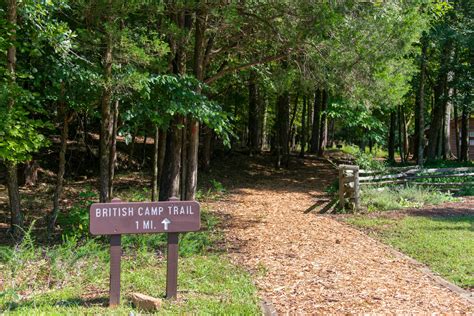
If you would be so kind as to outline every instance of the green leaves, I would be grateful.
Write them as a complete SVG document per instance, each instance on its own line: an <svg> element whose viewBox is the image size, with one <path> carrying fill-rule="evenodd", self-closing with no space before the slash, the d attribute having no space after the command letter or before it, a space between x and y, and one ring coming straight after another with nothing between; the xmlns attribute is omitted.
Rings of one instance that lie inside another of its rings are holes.
<svg viewBox="0 0 474 316"><path fill-rule="evenodd" d="M122 114L122 118L130 125L151 123L156 126L166 128L174 115L189 116L205 124L212 129L223 139L224 143L229 144L231 135L233 135L232 128L228 115L217 102L209 100L205 95L200 92L206 89L204 85L192 76L160 75L154 75L149 78L138 95L131 97L129 101L133 106ZM132 130L129 126L125 126L125 130Z"/></svg>
<svg viewBox="0 0 474 316"><path fill-rule="evenodd" d="M0 159L17 163L26 161L31 159L31 154L37 151L42 147L48 144L50 142L41 134L37 131L42 128L48 127L48 123L37 120L30 119L27 112L16 105L13 109L9 110L4 107L0 107L0 117L3 117L0 121Z"/></svg>

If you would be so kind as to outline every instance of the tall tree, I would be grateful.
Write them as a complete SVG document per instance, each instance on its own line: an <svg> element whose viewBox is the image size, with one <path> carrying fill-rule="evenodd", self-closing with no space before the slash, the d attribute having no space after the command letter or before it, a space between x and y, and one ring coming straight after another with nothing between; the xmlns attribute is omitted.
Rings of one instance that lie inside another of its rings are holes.
<svg viewBox="0 0 474 316"><path fill-rule="evenodd" d="M56 186L53 198L53 208L51 213L48 219L48 234L53 232L60 209L60 200L63 190L64 179L66 164L66 155L68 139L69 129L69 124L72 117L66 104L65 95L65 84L61 82L61 97L58 101L58 123L62 124L60 140L59 163L57 177L56 182Z"/></svg>
<svg viewBox="0 0 474 316"><path fill-rule="evenodd" d="M326 148L327 144L328 131L327 116L327 108L329 99L329 95L327 89L323 89L322 96L321 111L320 130L319 134L320 134L319 138L318 155L322 156Z"/></svg>
<svg viewBox="0 0 474 316"><path fill-rule="evenodd" d="M307 103L307 98L305 93L303 96L303 105L301 117L301 147L299 157L304 158L306 147L306 143L307 135L306 131L307 127L306 120L307 115L306 111Z"/></svg>
<svg viewBox="0 0 474 316"><path fill-rule="evenodd" d="M102 57L103 77L103 85L102 94L100 102L101 123L100 130L100 176L99 182L100 202L109 202L111 198L109 195L110 180L110 167L111 143L113 124L111 107L112 97L112 75L113 57L114 49L113 26L114 20L112 4L112 0L108 0L106 8L104 10L104 18L105 22L103 26L104 35L102 45L104 48Z"/></svg>
<svg viewBox="0 0 474 316"><path fill-rule="evenodd" d="M321 90L318 88L315 93L314 96L314 103L313 118L312 133L311 144L310 149L312 153L317 153L319 152L320 140L320 131L322 100Z"/></svg>
<svg viewBox="0 0 474 316"><path fill-rule="evenodd" d="M415 137L416 137L415 146L417 162L418 166L422 166L424 162L424 154L425 136L424 132L425 126L424 114L425 108L425 91L426 69L426 63L427 43L426 39L422 38L421 43L420 68L420 74L417 93L415 115L417 124L416 125Z"/></svg>
<svg viewBox="0 0 474 316"><path fill-rule="evenodd" d="M390 113L390 122L389 126L388 143L388 160L391 162L395 162L395 141L396 121L396 114L394 110L393 109Z"/></svg>
<svg viewBox="0 0 474 316"><path fill-rule="evenodd" d="M289 141L288 137L289 125L289 91L285 91L277 96L277 114L276 123L277 147L277 151L276 168L281 168L282 165L288 168L289 160Z"/></svg>
<svg viewBox="0 0 474 316"><path fill-rule="evenodd" d="M10 227L15 236L19 232L18 228L21 228L23 224L23 220L20 205L20 196L18 184L18 180L17 161L6 161L7 173L7 184L11 215ZM15 43L16 39L17 17L17 0L8 0L7 7L7 19L10 25L9 31L10 35L10 44L7 51L7 73L8 71L10 89L14 90L15 81L16 73L15 75L16 65L16 48ZM13 95L9 93L7 104L8 111L13 111L15 104L15 99Z"/></svg>

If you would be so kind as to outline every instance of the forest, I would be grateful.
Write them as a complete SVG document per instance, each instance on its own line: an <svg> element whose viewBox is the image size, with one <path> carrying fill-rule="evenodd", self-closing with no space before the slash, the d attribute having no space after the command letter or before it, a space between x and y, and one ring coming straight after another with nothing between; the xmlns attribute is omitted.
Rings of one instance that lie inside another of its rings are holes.
<svg viewBox="0 0 474 316"><path fill-rule="evenodd" d="M397 167L471 167L474 138L470 122L474 101L474 2L467 0L313 1L303 0L259 1L101 0L0 0L0 48L2 52L0 98L0 246L0 268L13 267L15 249L47 249L62 258L59 249L75 240L72 253L96 240L88 235L88 206L93 202L109 202L116 197L147 201L198 200L207 208L201 220L209 231L186 235L182 248L193 247L206 239L204 248L213 248L211 240L221 233L206 234L226 227L227 215L212 215L215 203L243 181L256 184L270 177L288 187L306 177L321 192L336 192L337 176L321 161L341 159L341 155L348 155L363 169L386 170ZM13 272L10 276L0 274L0 310L22 310L22 298L36 299L23 279L13 286L1 285L17 278ZM168 310L177 313L197 311L237 314L257 314L254 305L245 310L203 305ZM130 239L128 252L154 241ZM288 310L270 296L278 311L315 311L314 307L298 310ZM472 275L456 284L472 290ZM107 243L100 239L97 247L106 253ZM278 189L268 191L268 199L275 199ZM266 205L276 213L280 210L281 205ZM457 198L449 196L441 202L457 202ZM255 302L259 293L242 300ZM211 256L217 270L222 261ZM267 213L256 210L255 220ZM165 249L162 236L157 248ZM304 169L310 165L316 176ZM244 172L255 176L244 180ZM331 313L343 310L320 309ZM295 177L292 181L285 178L289 174ZM472 212L466 222L472 223Z"/></svg>

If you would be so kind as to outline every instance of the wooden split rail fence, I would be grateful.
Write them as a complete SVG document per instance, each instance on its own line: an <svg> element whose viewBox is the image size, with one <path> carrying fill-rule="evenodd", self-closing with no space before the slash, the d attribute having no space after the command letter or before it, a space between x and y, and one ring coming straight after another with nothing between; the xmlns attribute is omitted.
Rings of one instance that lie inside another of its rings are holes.
<svg viewBox="0 0 474 316"><path fill-rule="evenodd" d="M372 171L359 169L359 166L342 164L338 166L339 172L339 206L344 209L348 202L354 210L360 209L360 186L404 185L409 184L414 185L438 187L445 190L457 191L464 186L474 186L474 167L448 168L429 168L425 169L414 166L399 168L394 168L383 171ZM447 182L439 179L449 179L454 179ZM461 182L458 180L464 178Z"/></svg>

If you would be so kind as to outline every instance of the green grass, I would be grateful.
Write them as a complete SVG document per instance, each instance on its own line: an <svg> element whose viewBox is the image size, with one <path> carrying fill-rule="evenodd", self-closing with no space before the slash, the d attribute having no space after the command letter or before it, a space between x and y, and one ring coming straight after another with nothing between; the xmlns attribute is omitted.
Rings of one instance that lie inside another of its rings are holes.
<svg viewBox="0 0 474 316"><path fill-rule="evenodd" d="M99 314L128 315L132 312L138 313L128 300L128 293L138 292L156 297L165 297L166 261L165 256L165 234L135 235L124 236L122 240L123 247L121 284L122 301L118 308L111 310L105 307L108 300L109 258L107 238L96 238L84 237L83 231L72 230L72 234L64 233L62 244L51 246L40 245L30 238L28 232L22 243L14 247L0 246L0 311L21 315L30 314ZM223 253L215 249L216 242L223 237L216 227L217 219L204 210L202 220L204 231L180 235L180 250L178 282L178 302L165 302L160 314L237 314L241 315L260 314L255 287L248 273L230 262ZM78 220L82 222L82 217L77 215Z"/></svg>
<svg viewBox="0 0 474 316"><path fill-rule="evenodd" d="M474 215L462 215L458 216L435 217L407 216L400 219L380 218L370 218L366 216L357 216L346 219L349 223L367 230L376 237L398 249L411 257L428 265L431 269L452 282L464 288L474 288Z"/></svg>
<svg viewBox="0 0 474 316"><path fill-rule="evenodd" d="M383 187L379 188L375 187L364 187L361 191L361 204L366 207L369 212L376 211L381 211L394 210L406 208L419 208L428 205L434 205L457 200L457 198L453 197L450 193L442 192L427 187L415 186L393 186L391 187Z"/></svg>
<svg viewBox="0 0 474 316"><path fill-rule="evenodd" d="M424 167L427 168L448 168L467 167L474 167L474 163L471 161L462 162L455 160L437 160L433 161L429 161L425 162Z"/></svg>

